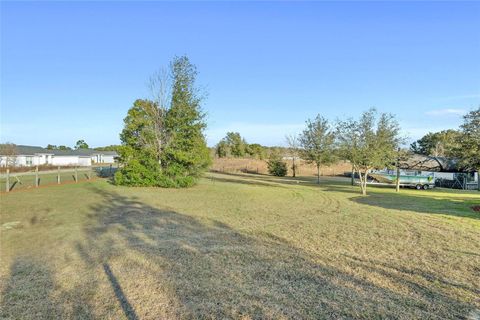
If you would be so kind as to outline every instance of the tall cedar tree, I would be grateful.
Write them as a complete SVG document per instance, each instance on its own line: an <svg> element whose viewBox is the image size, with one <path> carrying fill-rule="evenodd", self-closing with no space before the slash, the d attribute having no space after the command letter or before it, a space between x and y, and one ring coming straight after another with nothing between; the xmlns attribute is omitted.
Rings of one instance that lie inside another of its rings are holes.
<svg viewBox="0 0 480 320"><path fill-rule="evenodd" d="M209 149L208 149L203 132L206 126L200 104L202 99L196 86L197 69L189 60L185 55L181 57L176 57L171 64L171 70L173 78L172 97L170 109L168 110L165 123L166 129L169 132L170 140L163 153L163 170L165 178L163 185L167 186L184 187L193 185L203 172L207 169L211 162Z"/></svg>

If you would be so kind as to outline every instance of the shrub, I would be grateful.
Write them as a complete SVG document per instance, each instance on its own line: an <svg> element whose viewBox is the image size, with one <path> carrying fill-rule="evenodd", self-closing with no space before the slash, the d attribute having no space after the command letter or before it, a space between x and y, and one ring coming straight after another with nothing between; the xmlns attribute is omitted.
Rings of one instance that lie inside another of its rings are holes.
<svg viewBox="0 0 480 320"><path fill-rule="evenodd" d="M128 162L120 169L115 173L114 178L115 184L121 185L132 186L153 186L157 185L160 175L159 166L149 161L145 161L145 159L133 159Z"/></svg>
<svg viewBox="0 0 480 320"><path fill-rule="evenodd" d="M279 155L274 153L270 157L270 158L267 162L268 172L273 175L276 176L286 176L287 172L287 165L285 161L283 161Z"/></svg>

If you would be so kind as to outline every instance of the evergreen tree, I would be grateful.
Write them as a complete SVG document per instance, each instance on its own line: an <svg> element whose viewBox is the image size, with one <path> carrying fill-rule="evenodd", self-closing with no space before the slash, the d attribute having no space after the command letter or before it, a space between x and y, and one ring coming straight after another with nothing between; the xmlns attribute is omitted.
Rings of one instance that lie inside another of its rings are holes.
<svg viewBox="0 0 480 320"><path fill-rule="evenodd" d="M286 162L282 160L280 153L276 152L272 152L274 153L270 154L269 159L267 162L268 172L273 175L282 177L286 175L288 170L287 171L287 166Z"/></svg>
<svg viewBox="0 0 480 320"><path fill-rule="evenodd" d="M162 164L164 173L164 178L162 182L164 186L184 187L193 185L199 176L204 172L211 162L209 150L207 146L203 132L206 126L200 104L202 99L196 86L197 69L189 60L185 55L181 57L176 57L171 64L171 69L173 80L171 106L167 112L165 121L166 129L170 136L170 140L165 149L162 156L163 160Z"/></svg>

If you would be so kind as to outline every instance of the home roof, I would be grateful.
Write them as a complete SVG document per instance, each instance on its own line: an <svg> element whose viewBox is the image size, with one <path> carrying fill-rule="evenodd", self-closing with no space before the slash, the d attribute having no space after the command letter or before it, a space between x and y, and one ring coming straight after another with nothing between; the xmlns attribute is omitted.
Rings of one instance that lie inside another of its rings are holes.
<svg viewBox="0 0 480 320"><path fill-rule="evenodd" d="M110 155L117 156L117 153L114 151L100 151L92 149L86 149L64 150L52 150L44 148L37 146L17 145L15 146L17 155L23 155L46 154L50 154L60 156L90 156L98 154L105 155Z"/></svg>
<svg viewBox="0 0 480 320"><path fill-rule="evenodd" d="M36 153L46 153L44 148L36 146L17 145L15 146L16 152L17 154L22 155L32 155Z"/></svg>
<svg viewBox="0 0 480 320"><path fill-rule="evenodd" d="M417 154L410 154L407 158L400 162L400 168L405 169L442 172L454 172L461 171L457 159L448 158L444 157L436 157L428 156Z"/></svg>

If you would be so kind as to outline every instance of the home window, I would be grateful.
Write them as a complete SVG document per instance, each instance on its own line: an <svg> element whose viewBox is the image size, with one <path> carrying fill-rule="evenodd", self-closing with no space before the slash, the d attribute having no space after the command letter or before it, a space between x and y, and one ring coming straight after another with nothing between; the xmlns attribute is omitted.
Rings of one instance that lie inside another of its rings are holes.
<svg viewBox="0 0 480 320"><path fill-rule="evenodd" d="M33 157L26 157L26 164L27 166L31 166L33 163Z"/></svg>

